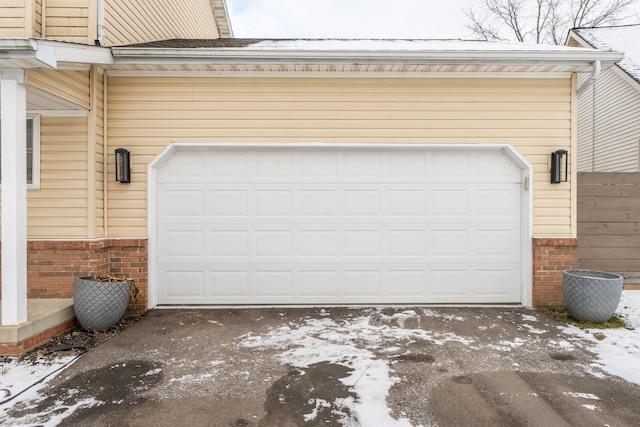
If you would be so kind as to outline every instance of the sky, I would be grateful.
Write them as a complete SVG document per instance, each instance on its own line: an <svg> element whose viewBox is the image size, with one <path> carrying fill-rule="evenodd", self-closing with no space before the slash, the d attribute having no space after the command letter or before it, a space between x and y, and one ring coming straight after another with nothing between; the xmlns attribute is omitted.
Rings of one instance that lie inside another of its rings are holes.
<svg viewBox="0 0 640 427"><path fill-rule="evenodd" d="M242 38L366 38L473 39L473 34L464 26L467 20L464 11L477 4L481 0L226 0L235 37ZM640 0L634 10L635 17L630 23L640 22Z"/></svg>

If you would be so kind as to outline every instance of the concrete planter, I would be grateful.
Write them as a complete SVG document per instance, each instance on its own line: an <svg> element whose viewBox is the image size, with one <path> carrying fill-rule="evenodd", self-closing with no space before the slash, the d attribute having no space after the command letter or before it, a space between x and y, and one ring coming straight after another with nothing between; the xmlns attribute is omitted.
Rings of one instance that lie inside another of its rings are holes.
<svg viewBox="0 0 640 427"><path fill-rule="evenodd" d="M130 298L131 282L127 281L121 282L107 282L95 281L90 277L77 277L74 283L74 308L77 319L83 328L90 330L103 331L117 324L122 318L127 308Z"/></svg>
<svg viewBox="0 0 640 427"><path fill-rule="evenodd" d="M619 303L623 284L623 276L612 273L590 270L565 270L563 274L563 294L566 306L572 317L577 320L595 323L603 323L608 321L615 312Z"/></svg>

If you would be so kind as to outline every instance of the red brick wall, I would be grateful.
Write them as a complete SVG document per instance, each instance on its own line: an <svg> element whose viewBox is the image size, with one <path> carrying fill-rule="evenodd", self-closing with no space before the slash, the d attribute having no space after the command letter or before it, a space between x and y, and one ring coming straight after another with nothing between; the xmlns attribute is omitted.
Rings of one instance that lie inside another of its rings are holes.
<svg viewBox="0 0 640 427"><path fill-rule="evenodd" d="M78 276L103 275L109 274L120 277L134 278L141 293L137 304L129 306L127 314L143 314L148 308L148 243L146 239L106 239L94 241L28 241L28 298L68 298L73 296L73 279ZM574 238L533 238L533 306L563 305L562 288L562 272L567 269L578 268L578 240Z"/></svg>
<svg viewBox="0 0 640 427"><path fill-rule="evenodd" d="M4 343L0 344L0 355L14 357L18 357L36 348L55 336L59 335L64 332L77 325L77 319L73 319L58 325L39 334L17 343Z"/></svg>
<svg viewBox="0 0 640 427"><path fill-rule="evenodd" d="M148 252L146 239L106 239L93 241L29 241L27 248L27 298L69 298L73 296L73 285L75 277L96 275L103 276L108 274L120 277L124 276L134 279L141 292L138 304L130 305L128 314L143 313L147 310L148 280L147 256Z"/></svg>
<svg viewBox="0 0 640 427"><path fill-rule="evenodd" d="M137 303L129 305L127 314L144 314L148 308L148 243L146 239L122 239L120 240L110 240L110 245L108 246L109 270L110 274L119 277L133 278L140 292Z"/></svg>
<svg viewBox="0 0 640 427"><path fill-rule="evenodd" d="M562 306L564 303L562 292L562 275L564 270L578 268L578 239L574 238L533 238L533 306Z"/></svg>

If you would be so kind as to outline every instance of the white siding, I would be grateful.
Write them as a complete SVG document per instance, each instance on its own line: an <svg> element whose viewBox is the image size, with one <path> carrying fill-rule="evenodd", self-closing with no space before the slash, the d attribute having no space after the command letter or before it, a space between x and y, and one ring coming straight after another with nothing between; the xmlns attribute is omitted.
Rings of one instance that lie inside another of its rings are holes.
<svg viewBox="0 0 640 427"><path fill-rule="evenodd" d="M640 114L640 84L634 82L621 76L619 71L612 68L603 72L595 84L582 94L579 101L578 130L578 171L585 172L639 172ZM595 111L593 107L595 101Z"/></svg>

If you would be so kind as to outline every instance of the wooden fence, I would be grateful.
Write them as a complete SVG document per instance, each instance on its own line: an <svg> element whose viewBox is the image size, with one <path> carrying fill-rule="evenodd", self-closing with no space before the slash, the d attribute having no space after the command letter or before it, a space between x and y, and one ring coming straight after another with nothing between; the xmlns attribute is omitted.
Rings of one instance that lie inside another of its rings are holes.
<svg viewBox="0 0 640 427"><path fill-rule="evenodd" d="M613 173L583 172L578 174L578 218L579 262L580 268L593 269L618 273L624 275L627 283L640 283L640 173Z"/></svg>

